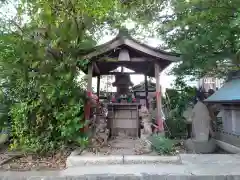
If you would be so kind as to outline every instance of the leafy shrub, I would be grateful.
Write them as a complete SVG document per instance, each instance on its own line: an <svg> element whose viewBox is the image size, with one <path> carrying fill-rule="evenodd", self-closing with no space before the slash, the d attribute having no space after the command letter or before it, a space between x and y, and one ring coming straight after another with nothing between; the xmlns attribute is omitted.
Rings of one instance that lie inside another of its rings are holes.
<svg viewBox="0 0 240 180"><path fill-rule="evenodd" d="M166 119L166 124L169 129L170 132L167 131L166 134L167 137L173 139L180 139L186 136L187 131L186 127L186 123L184 119L183 117L182 119L182 117L178 115L179 116L171 116Z"/></svg>
<svg viewBox="0 0 240 180"><path fill-rule="evenodd" d="M174 141L170 139L164 137L164 136L156 134L153 134L153 135L149 137L149 139L152 145L153 150L157 152L159 155L172 154L175 152L174 145Z"/></svg>
<svg viewBox="0 0 240 180"><path fill-rule="evenodd" d="M45 153L49 153L64 148L70 144L81 146L86 146L88 140L87 135L79 130L85 125L84 120L84 113L85 93L84 89L86 82L82 81L76 82L78 77L77 60L66 53L56 57L50 54L46 53L46 44L41 42L25 39L18 35L8 34L4 36L0 36L0 46L1 50L0 54L1 72L0 76L3 80L0 85L7 96L7 100L11 102L7 112L1 117L6 120L6 114L10 117L11 123L11 130L12 140L10 146L13 149L18 149L26 152ZM83 59L80 64L84 65L85 61Z"/></svg>
<svg viewBox="0 0 240 180"><path fill-rule="evenodd" d="M2 91L0 91L0 132L3 131L8 133L9 131L10 126L9 117L10 104L11 104L9 100L7 98L6 94Z"/></svg>
<svg viewBox="0 0 240 180"><path fill-rule="evenodd" d="M183 113L187 107L188 104L193 101L195 95L196 89L191 87L186 86L181 88L181 91L178 91L174 89L169 89L166 91L166 95L168 96L169 103L168 101L170 111L166 119L166 123L170 132L170 133L165 134L170 138L181 138L185 136L186 136L187 132L186 125L186 121L184 117L183 118ZM166 99L163 100L166 102Z"/></svg>

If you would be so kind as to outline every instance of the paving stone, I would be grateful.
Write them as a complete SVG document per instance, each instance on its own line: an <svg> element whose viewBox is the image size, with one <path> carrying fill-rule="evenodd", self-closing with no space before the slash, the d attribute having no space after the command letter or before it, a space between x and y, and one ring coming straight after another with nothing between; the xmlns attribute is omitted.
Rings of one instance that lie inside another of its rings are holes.
<svg viewBox="0 0 240 180"><path fill-rule="evenodd" d="M67 176L65 177L61 177L64 178L60 180L88 180L87 176ZM51 179L54 180L56 179ZM57 178L56 180L58 180Z"/></svg>
<svg viewBox="0 0 240 180"><path fill-rule="evenodd" d="M179 175L181 176L175 175L170 175L165 177L166 179L167 180L189 180L191 176L183 176Z"/></svg>
<svg viewBox="0 0 240 180"><path fill-rule="evenodd" d="M136 156L126 155L125 157L124 155L123 163L126 164L144 164L157 163L155 164L160 163L167 163L178 164L182 161L179 160L181 159L176 156Z"/></svg>
<svg viewBox="0 0 240 180"><path fill-rule="evenodd" d="M141 177L140 176L130 175L117 175L113 178L116 180L141 180Z"/></svg>
<svg viewBox="0 0 240 180"><path fill-rule="evenodd" d="M226 178L226 180L240 180L240 175L228 175ZM240 173L240 170L239 171Z"/></svg>
<svg viewBox="0 0 240 180"><path fill-rule="evenodd" d="M219 176L211 175L213 176L208 175L210 176L204 176L198 175L196 176L191 176L187 177L190 178L187 180L226 180L226 176Z"/></svg>
<svg viewBox="0 0 240 180"><path fill-rule="evenodd" d="M67 159L66 166L69 167L74 167L90 165L100 165L117 164L123 164L123 156L69 156Z"/></svg>
<svg viewBox="0 0 240 180"><path fill-rule="evenodd" d="M167 175L151 174L133 175L112 175L102 174L100 175L96 174L95 175L91 175L71 176L65 176L61 177L55 176L50 177L46 176L41 176L35 177L29 176L31 177L25 176L0 176L0 180L30 180L28 179L35 180L84 180L240 180L240 175L218 176L202 176L196 175L198 176L192 175Z"/></svg>
<svg viewBox="0 0 240 180"><path fill-rule="evenodd" d="M156 175L150 175L151 180L166 180L167 175L160 175L154 174Z"/></svg>

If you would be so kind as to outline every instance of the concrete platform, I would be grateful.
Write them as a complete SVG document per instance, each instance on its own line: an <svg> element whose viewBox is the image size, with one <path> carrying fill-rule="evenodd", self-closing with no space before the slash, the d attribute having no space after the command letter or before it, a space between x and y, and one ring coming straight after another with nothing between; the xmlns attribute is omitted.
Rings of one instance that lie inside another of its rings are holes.
<svg viewBox="0 0 240 180"><path fill-rule="evenodd" d="M122 165L90 166L70 168L63 171L55 172L8 172L0 173L0 179L25 180L29 179L34 180L67 180L71 179L88 180L98 180L102 179L113 180L119 179L120 180L184 180L223 180L240 180L240 176L239 165L238 167L233 164L228 166L222 166L210 164L206 164L205 166L200 165L188 165L158 164L156 165L152 164L148 164L142 165L136 164L138 165Z"/></svg>
<svg viewBox="0 0 240 180"><path fill-rule="evenodd" d="M189 165L183 164L185 165L169 164L137 164L135 165L112 165L100 166L82 167L78 167L66 169L65 171L61 172L61 175L67 176L88 175L97 175L101 174L116 175L128 175L141 176L145 174L152 175L156 175L167 176L171 175L184 176L213 176L213 177L233 175L240 176L239 166L231 165L226 166L226 165L207 164L203 166L202 164Z"/></svg>
<svg viewBox="0 0 240 180"><path fill-rule="evenodd" d="M102 166L109 165L138 164L191 164L203 164L201 165L210 164L234 164L239 166L239 173L240 171L240 155L238 154L179 154L181 155L173 156L162 156L130 155L125 155L119 156L121 155L111 156L77 156L79 155L73 156L69 156L67 159L66 165L69 169L69 167L74 167L94 165L98 165Z"/></svg>
<svg viewBox="0 0 240 180"><path fill-rule="evenodd" d="M97 180L104 179L113 180L117 179L122 180L164 180L192 180L196 179L201 180L240 180L240 155L216 154L205 155L189 154L182 154L179 156L181 159L181 164L168 163L146 164L123 164L101 165L82 166L69 168L63 171L47 172L39 171L41 172L0 172L0 179L4 179L23 180L27 179L46 180L52 179L55 180L64 180L75 179L88 180L86 179Z"/></svg>
<svg viewBox="0 0 240 180"><path fill-rule="evenodd" d="M69 167L74 167L92 165L98 165L105 166L103 165L121 164L119 165L126 164L150 164L165 163L180 164L181 162L180 157L178 156L156 156L136 155L120 155L112 156L114 155L108 156L83 156L78 155L74 156L69 156L67 159L66 166Z"/></svg>

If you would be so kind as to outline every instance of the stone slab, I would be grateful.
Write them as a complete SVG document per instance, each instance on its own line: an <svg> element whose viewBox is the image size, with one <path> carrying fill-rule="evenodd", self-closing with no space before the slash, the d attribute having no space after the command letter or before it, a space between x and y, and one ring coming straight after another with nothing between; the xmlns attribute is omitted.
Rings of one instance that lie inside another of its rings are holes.
<svg viewBox="0 0 240 180"><path fill-rule="evenodd" d="M72 155L67 158L66 165L68 167L74 167L90 165L100 165L125 164L151 164L164 163L181 164L181 158L177 156L164 156L144 155L118 155L100 156L94 155L96 156L84 156L78 155L74 156Z"/></svg>
<svg viewBox="0 0 240 180"><path fill-rule="evenodd" d="M32 172L0 172L0 180L6 179L9 180L23 180L27 179L38 180L47 180L51 179L55 180L86 179L90 180L101 179L116 180L114 179L125 180L135 179L148 180L162 180L160 179L169 180L236 180L240 180L240 155L213 154L209 155L185 154L181 154L180 157L182 161L182 164L166 163L159 163L153 164L149 163L145 164L117 164L107 165L109 164L101 165L93 164L90 166L86 166L72 167L62 171L56 171L48 172L44 171ZM157 156L152 156L155 158Z"/></svg>
<svg viewBox="0 0 240 180"><path fill-rule="evenodd" d="M69 168L63 171L62 170L62 175L67 176L71 175L74 176L88 174L93 174L91 175L98 174L102 174L117 175L121 175L125 174L127 175L131 174L137 176L141 176L144 172L144 174L148 174L169 175L191 175L191 173L187 170L185 166L177 165L171 166L173 165L167 164L156 164L158 165L152 164L127 164L123 165L111 165L99 166L95 165L90 167L75 167Z"/></svg>
<svg viewBox="0 0 240 180"><path fill-rule="evenodd" d="M149 174L145 174L138 176L130 174L126 175L127 174L119 175L112 175L100 174L96 175L86 174L87 175L77 176L61 176L63 177L57 176L53 176L49 177L49 176L29 177L20 177L8 176L3 178L7 180L13 179L11 180L239 180L240 178L239 176L196 176L190 175L186 176L172 175L167 175ZM2 178L0 175L0 179Z"/></svg>
<svg viewBox="0 0 240 180"><path fill-rule="evenodd" d="M129 155L125 155L123 158L123 164L145 164L156 163L154 164L161 163L168 163L177 164L181 164L181 160L180 157L176 156L140 156L142 155L135 156Z"/></svg>
<svg viewBox="0 0 240 180"><path fill-rule="evenodd" d="M94 165L99 165L116 164L123 164L123 156L119 156L120 155L116 156L69 156L66 161L66 166L69 167L79 166Z"/></svg>
<svg viewBox="0 0 240 180"><path fill-rule="evenodd" d="M235 178L240 176L239 166L235 166L234 164L226 166L222 165L215 164L201 165L203 164L191 165L186 165L180 164L182 165L172 164L138 164L132 165L134 164L130 165L117 165L95 166L91 166L91 168L82 167L66 169L63 173L63 175L81 175L82 173L87 174L101 174L103 173L112 175L131 174L138 176L145 174L167 176L174 176L174 175L178 176L201 177L205 176L209 178L212 177L212 178L221 176L222 177L230 176Z"/></svg>
<svg viewBox="0 0 240 180"><path fill-rule="evenodd" d="M79 180L83 179L94 180L96 179L113 180L117 179L122 180L129 180L133 179L146 180L162 180L160 179L169 180L233 180L240 180L240 174L239 167L234 164L228 164L228 166L217 164L203 164L199 163L191 164L165 164L142 164L120 165L108 165L102 166L94 165L90 166L74 167L61 171L49 172L42 171L36 172L0 172L0 179L17 180L23 180L27 179L38 180L72 180L74 179Z"/></svg>
<svg viewBox="0 0 240 180"><path fill-rule="evenodd" d="M111 165L116 164L120 165L125 164L173 164L171 165L177 164L181 164L189 166L192 165L201 165L204 166L216 164L220 167L226 165L224 166L228 166L234 164L237 166L235 167L240 167L240 155L236 154L181 154L177 156L162 156L140 155L114 155L96 156L98 155L92 156L83 156L79 155L73 156L69 156L66 163L67 167L73 167L91 165Z"/></svg>
<svg viewBox="0 0 240 180"><path fill-rule="evenodd" d="M225 141L216 140L216 144L222 149L223 149L227 152L235 154L236 153L240 153L240 148L231 144L224 142Z"/></svg>
<svg viewBox="0 0 240 180"><path fill-rule="evenodd" d="M179 155L183 164L203 164L201 165L209 164L223 164L227 165L230 164L234 164L240 167L240 155L238 154L181 154Z"/></svg>

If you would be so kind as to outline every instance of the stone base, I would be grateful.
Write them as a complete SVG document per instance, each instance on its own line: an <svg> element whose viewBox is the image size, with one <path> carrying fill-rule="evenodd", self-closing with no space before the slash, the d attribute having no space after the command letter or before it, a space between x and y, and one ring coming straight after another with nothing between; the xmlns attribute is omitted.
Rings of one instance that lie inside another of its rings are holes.
<svg viewBox="0 0 240 180"><path fill-rule="evenodd" d="M231 144L224 142L225 141L216 140L216 144L222 149L229 153L235 154L239 154L240 152L240 148Z"/></svg>
<svg viewBox="0 0 240 180"><path fill-rule="evenodd" d="M187 148L188 152L195 153L203 153L201 154L213 153L216 149L216 143L214 139L210 139L209 141L197 141L193 139L187 139L184 143L185 147Z"/></svg>
<svg viewBox="0 0 240 180"><path fill-rule="evenodd" d="M127 155L113 155L109 156L70 156L67 158L66 165L67 168L72 167L79 167L89 165L98 165L102 166L111 165L140 164L166 164L170 163L175 164L181 164L181 158L178 156L155 156Z"/></svg>

